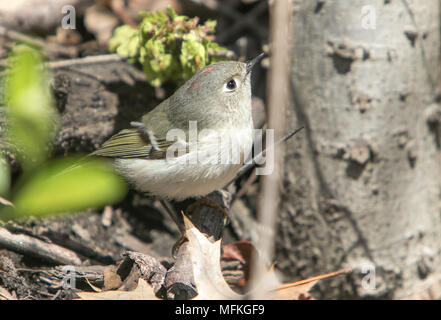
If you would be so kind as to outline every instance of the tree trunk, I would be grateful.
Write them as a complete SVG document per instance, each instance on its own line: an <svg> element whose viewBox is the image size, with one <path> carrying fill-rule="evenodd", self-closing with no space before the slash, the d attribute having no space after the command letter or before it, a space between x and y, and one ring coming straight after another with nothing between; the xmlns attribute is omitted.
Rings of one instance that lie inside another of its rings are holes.
<svg viewBox="0 0 441 320"><path fill-rule="evenodd" d="M287 128L305 125L305 130L287 144L282 206L278 223L280 235L276 253L279 269L288 276L301 278L337 269L348 265L353 267L353 273L349 277L323 282L319 288L319 297L348 298L369 297L402 298L419 292L441 281L441 224L440 211L441 177L440 128L441 108L439 104L440 20L440 4L438 0L423 1L409 0L305 1L293 0L291 35L291 85L292 103L287 113Z"/></svg>

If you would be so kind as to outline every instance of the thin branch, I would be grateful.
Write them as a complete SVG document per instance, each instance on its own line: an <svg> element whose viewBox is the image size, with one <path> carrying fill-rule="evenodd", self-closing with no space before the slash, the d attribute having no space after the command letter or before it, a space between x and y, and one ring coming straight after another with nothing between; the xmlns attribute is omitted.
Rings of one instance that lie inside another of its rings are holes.
<svg viewBox="0 0 441 320"><path fill-rule="evenodd" d="M272 45L271 67L269 71L268 84L268 128L274 128L275 140L279 141L284 131L285 125L286 108L290 97L288 88L289 78L289 46L290 4L290 0L281 0L272 2L270 9L270 42ZM276 223L276 216L279 209L280 196L279 192L279 188L283 172L284 144L279 143L274 149L274 168L271 174L263 176L261 182L260 200L258 204L258 221L260 226L258 242L256 247L263 262L267 263L271 262L274 251L274 243ZM251 297L253 299L261 299L266 297L274 284L265 274L259 266L257 262L252 265L251 279L251 283L260 289L254 291Z"/></svg>
<svg viewBox="0 0 441 320"><path fill-rule="evenodd" d="M75 252L52 243L48 243L36 238L31 237L23 234L13 234L4 228L0 228L0 246L4 247L10 250L18 252L26 255L30 255L42 259L51 263L60 264L79 265L81 264L81 260Z"/></svg>
<svg viewBox="0 0 441 320"><path fill-rule="evenodd" d="M77 48L73 47L67 47L53 43L49 43L39 38L33 37L28 36L19 32L11 30L0 25L0 37L3 37L13 41L25 43L29 45L37 47L42 49L45 53L49 55L54 54L61 54L70 57L77 56Z"/></svg>
<svg viewBox="0 0 441 320"><path fill-rule="evenodd" d="M98 64L103 63L123 61L123 58L116 54L105 54L107 55L88 56L88 57L65 60L55 61L46 63L47 68L56 69L69 67L76 66L82 66L92 64Z"/></svg>
<svg viewBox="0 0 441 320"><path fill-rule="evenodd" d="M0 25L0 37L2 37L15 41L23 42L34 46L40 47L44 47L46 43L42 40L37 38L33 38L24 34L6 28Z"/></svg>

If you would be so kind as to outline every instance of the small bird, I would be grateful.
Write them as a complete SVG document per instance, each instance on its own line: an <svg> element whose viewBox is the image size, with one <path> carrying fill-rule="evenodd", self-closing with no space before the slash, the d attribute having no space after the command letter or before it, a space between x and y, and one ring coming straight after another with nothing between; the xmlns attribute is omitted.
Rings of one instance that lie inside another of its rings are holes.
<svg viewBox="0 0 441 320"><path fill-rule="evenodd" d="M253 143L253 126L251 102L251 84L250 76L252 68L264 56L261 54L248 62L226 61L218 62L207 66L200 70L171 96L141 118L141 122L131 122L132 128L123 130L113 136L91 155L113 158L116 170L130 182L137 190L164 199L180 201L192 197L201 197L223 187L233 178L251 151Z"/></svg>

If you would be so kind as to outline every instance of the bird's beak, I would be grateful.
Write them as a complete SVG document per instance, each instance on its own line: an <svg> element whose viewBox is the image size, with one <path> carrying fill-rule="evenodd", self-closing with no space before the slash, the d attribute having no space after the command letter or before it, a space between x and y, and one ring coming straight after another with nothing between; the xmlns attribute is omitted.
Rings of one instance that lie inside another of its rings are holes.
<svg viewBox="0 0 441 320"><path fill-rule="evenodd" d="M265 55L265 53L262 53L260 54L254 58L246 62L246 75L244 76L247 76L251 71L255 64L256 65Z"/></svg>

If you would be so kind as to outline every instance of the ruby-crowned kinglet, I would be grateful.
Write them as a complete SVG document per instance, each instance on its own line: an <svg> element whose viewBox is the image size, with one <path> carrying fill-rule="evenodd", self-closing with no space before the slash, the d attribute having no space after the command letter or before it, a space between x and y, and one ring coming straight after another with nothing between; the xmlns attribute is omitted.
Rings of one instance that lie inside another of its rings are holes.
<svg viewBox="0 0 441 320"><path fill-rule="evenodd" d="M251 91L250 76L252 67L264 56L262 54L246 63L231 61L224 61L207 66L199 71L172 95L144 116L141 121L132 123L133 128L123 130L110 138L97 150L91 155L115 158L115 168L140 191L166 199L182 200L191 197L203 196L224 186L233 178L245 159L251 151L253 142L253 124L251 106Z"/></svg>

